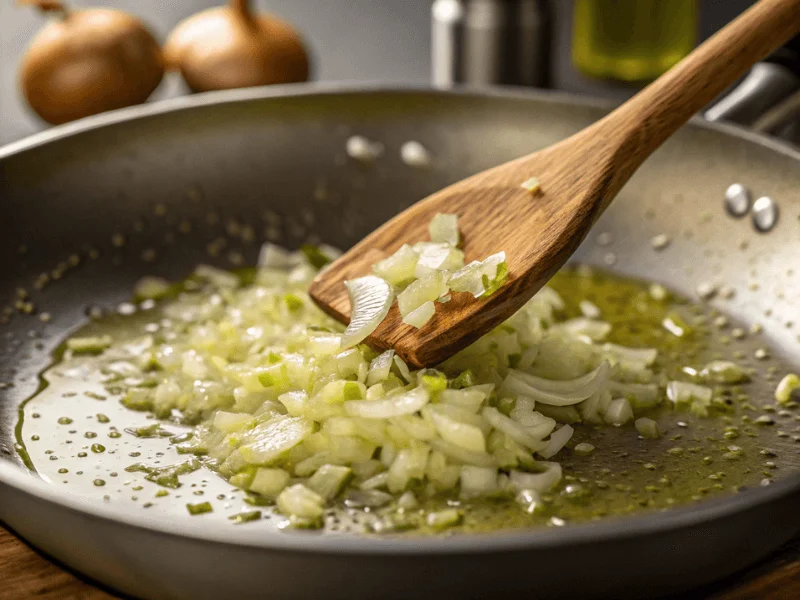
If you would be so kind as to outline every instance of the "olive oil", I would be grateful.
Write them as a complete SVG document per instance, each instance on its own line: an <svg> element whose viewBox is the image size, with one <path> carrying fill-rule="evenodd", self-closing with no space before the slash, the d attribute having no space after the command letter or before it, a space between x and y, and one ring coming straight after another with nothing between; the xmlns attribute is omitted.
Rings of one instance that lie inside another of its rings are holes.
<svg viewBox="0 0 800 600"><path fill-rule="evenodd" d="M576 68L587 76L634 82L654 79L677 63L693 49L696 41L697 11L696 0L575 0L573 22L572 59Z"/></svg>

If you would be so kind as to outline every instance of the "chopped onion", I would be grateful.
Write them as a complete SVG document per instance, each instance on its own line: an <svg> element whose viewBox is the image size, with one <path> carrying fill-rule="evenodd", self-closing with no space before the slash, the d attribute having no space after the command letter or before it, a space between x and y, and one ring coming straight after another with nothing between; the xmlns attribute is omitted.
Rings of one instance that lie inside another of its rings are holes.
<svg viewBox="0 0 800 600"><path fill-rule="evenodd" d="M468 292L477 298L482 296L486 293L488 288L502 283L504 269L507 269L505 253L499 252L488 257L482 261L473 261L457 271L448 279L449 288L457 292Z"/></svg>
<svg viewBox="0 0 800 600"><path fill-rule="evenodd" d="M606 384L609 373L609 365L604 360L599 367L586 375L572 380L562 381L548 380L525 373L511 369L503 384L504 388L519 395L523 395L541 403L557 406L566 406L579 403L585 400Z"/></svg>
<svg viewBox="0 0 800 600"><path fill-rule="evenodd" d="M635 421L635 427L642 437L652 439L658 439L661 435L657 422L648 418L640 418Z"/></svg>
<svg viewBox="0 0 800 600"><path fill-rule="evenodd" d="M443 295L447 293L448 289L442 274L438 272L435 272L429 276L417 280L412 283L402 292L398 296L398 306L401 316L404 318L427 302L433 302Z"/></svg>
<svg viewBox="0 0 800 600"><path fill-rule="evenodd" d="M458 217L454 214L437 213L430 222L429 229L431 240L436 243L444 243L454 247L459 245L459 233L457 221Z"/></svg>
<svg viewBox="0 0 800 600"><path fill-rule="evenodd" d="M409 313L403 318L403 322L416 328L420 328L426 324L435 314L435 307L434 302L428 301Z"/></svg>
<svg viewBox="0 0 800 600"><path fill-rule="evenodd" d="M535 466L544 468L544 471L539 473L531 473L516 471L511 471L509 475L509 482L512 488L518 490L532 490L536 492L543 493L548 491L557 485L562 476L562 470L560 464L553 462L537 462Z"/></svg>
<svg viewBox="0 0 800 600"><path fill-rule="evenodd" d="M415 413L428 403L429 395L425 387L418 387L403 394L373 401L366 400L360 401L349 401L344 403L345 412L351 416L369 419L386 419L397 416Z"/></svg>
<svg viewBox="0 0 800 600"><path fill-rule="evenodd" d="M523 426L499 412L496 408L490 407L485 407L481 413L488 422L496 429L503 432L515 441L531 450L536 451L544 449L547 444L533 435L529 429Z"/></svg>
<svg viewBox="0 0 800 600"><path fill-rule="evenodd" d="M622 398L612 401L605 413L605 421L611 425L620 426L633 419L634 415L629 400Z"/></svg>
<svg viewBox="0 0 800 600"><path fill-rule="evenodd" d="M373 265L373 272L380 277L392 285L397 286L410 281L415 277L415 270L420 257L408 244L404 245L391 256Z"/></svg>
<svg viewBox="0 0 800 600"><path fill-rule="evenodd" d="M551 434L546 446L541 450L537 451L539 455L546 459L548 459L556 455L566 444L571 438L574 432L573 428L569 424L563 426Z"/></svg>
<svg viewBox="0 0 800 600"><path fill-rule="evenodd" d="M350 297L351 307L351 320L343 335L341 343L343 348L348 348L361 342L369 336L385 318L394 299L394 295L391 288L387 282L377 276L365 276L345 283Z"/></svg>
<svg viewBox="0 0 800 600"><path fill-rule="evenodd" d="M461 496L467 498L490 495L498 491L498 478L497 469L493 468L469 466L462 466L460 470Z"/></svg>
<svg viewBox="0 0 800 600"><path fill-rule="evenodd" d="M369 387L387 379L389 375L395 353L391 349L385 351L374 359L370 364L366 383Z"/></svg>

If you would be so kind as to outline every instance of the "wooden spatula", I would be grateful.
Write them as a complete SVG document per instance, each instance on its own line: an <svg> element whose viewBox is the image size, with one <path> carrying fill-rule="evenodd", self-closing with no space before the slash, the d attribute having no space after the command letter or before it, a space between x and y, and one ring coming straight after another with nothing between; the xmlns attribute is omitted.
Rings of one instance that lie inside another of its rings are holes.
<svg viewBox="0 0 800 600"><path fill-rule="evenodd" d="M458 214L466 261L479 260L500 251L505 251L510 274L506 284L489 297L477 299L467 293L454 294L451 302L437 305L436 315L419 330L403 323L396 305L366 342L377 348L393 348L406 362L417 367L435 365L460 350L515 313L564 264L611 201L645 159L691 117L753 65L800 30L800 0L761 0L689 55L683 61L602 120L554 146L474 175L422 200L371 233L316 278L310 286L310 295L323 310L344 323L349 321L350 304L344 282L371 273L372 264L396 251L402 244L428 240L428 223L438 213ZM538 179L542 188L535 195L520 186L532 176Z"/></svg>

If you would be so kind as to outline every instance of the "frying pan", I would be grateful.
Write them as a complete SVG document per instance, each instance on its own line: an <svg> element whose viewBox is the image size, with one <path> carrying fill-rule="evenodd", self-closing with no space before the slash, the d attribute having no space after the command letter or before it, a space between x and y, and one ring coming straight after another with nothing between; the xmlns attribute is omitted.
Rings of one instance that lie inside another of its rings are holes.
<svg viewBox="0 0 800 600"><path fill-rule="evenodd" d="M204 520L166 519L72 496L42 481L23 466L13 447L18 404L37 390L38 374L67 332L84 320L87 304L112 306L128 298L135 280L146 274L180 278L200 262L224 263L225 253L233 249L254 263L257 247L236 236L232 222L252 225L261 238L267 212L284 216L281 243L293 247L311 238L346 247L408 204L468 174L549 145L600 118L609 107L558 94L527 92L437 92L424 90L304 86L215 93L105 114L35 136L0 149L0 254L5 264L0 281L0 297L11 303L19 286L30 290L37 309L53 315L47 324L33 316L16 316L0 330L0 381L14 384L0 389L0 519L45 553L115 589L141 598L474 598L519 596L593 598L655 597L721 578L767 554L800 531L800 476L790 468L772 485L666 512L563 528L429 538L334 536L214 525ZM576 259L627 275L656 280L691 297L700 282L722 281L737 291L724 310L744 323L760 323L772 347L792 365L798 365L800 341L791 323L800 307L800 152L739 129L694 121L661 148L640 170L582 245ZM723 192L734 182L777 200L782 217L771 233L758 233L748 219L733 220L722 209ZM385 144L387 154L369 168L345 160L345 140L356 132ZM413 171L401 162L397 150L407 140L419 140L435 154L433 168ZM38 274L56 269L64 276L36 292L30 286ZM221 258L209 257L208 244L224 236L228 241ZM649 240L664 233L673 241L665 251L653 252Z"/></svg>

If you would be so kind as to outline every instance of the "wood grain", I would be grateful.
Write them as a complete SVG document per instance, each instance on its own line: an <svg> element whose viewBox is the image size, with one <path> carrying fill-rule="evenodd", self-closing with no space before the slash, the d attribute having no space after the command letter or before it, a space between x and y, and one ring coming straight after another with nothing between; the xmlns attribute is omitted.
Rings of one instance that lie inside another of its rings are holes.
<svg viewBox="0 0 800 600"><path fill-rule="evenodd" d="M350 306L343 281L369 274L376 259L389 255L403 245L428 239L427 224L437 212L458 214L467 262L481 258L505 250L510 273L509 282L489 298L474 299L469 293L454 294L451 302L438 305L436 315L419 330L403 323L396 305L367 342L380 349L392 347L405 361L417 367L437 364L511 316L563 265L625 183L651 153L689 119L755 63L800 30L800 0L762 0L690 54L686 59L608 116L583 131L547 149L472 176L422 200L374 231L317 277L309 289L313 299L334 318L348 322ZM521 183L534 175L541 182L541 192L534 195L521 188Z"/></svg>
<svg viewBox="0 0 800 600"><path fill-rule="evenodd" d="M0 526L0 600L116 600L114 597L83 581L41 556Z"/></svg>
<svg viewBox="0 0 800 600"><path fill-rule="evenodd" d="M69 573L40 555L0 526L0 600L120 600L120 597L105 592ZM800 598L800 538L761 565L701 591L689 593L661 600L783 600Z"/></svg>

